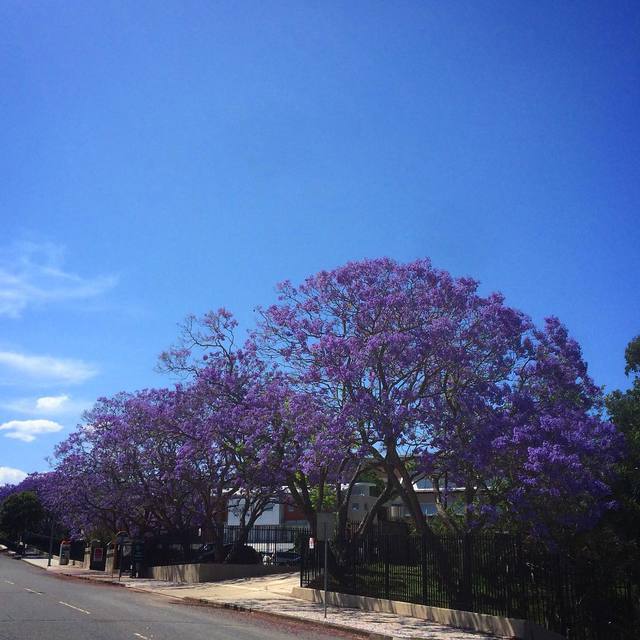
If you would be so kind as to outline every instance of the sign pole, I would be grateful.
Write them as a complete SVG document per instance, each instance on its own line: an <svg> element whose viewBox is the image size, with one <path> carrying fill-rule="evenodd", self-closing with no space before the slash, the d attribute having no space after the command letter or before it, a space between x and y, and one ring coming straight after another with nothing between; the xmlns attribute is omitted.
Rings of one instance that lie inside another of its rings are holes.
<svg viewBox="0 0 640 640"><path fill-rule="evenodd" d="M51 524L50 532L49 547L48 558L47 567L50 567L52 562L53 548L54 521L52 517Z"/></svg>
<svg viewBox="0 0 640 640"><path fill-rule="evenodd" d="M324 617L326 620L327 614L327 608L328 586L328 574L327 570L328 560L328 530L327 523L325 520L324 527Z"/></svg>
<svg viewBox="0 0 640 640"><path fill-rule="evenodd" d="M122 572L123 554L124 550L124 544L121 543L119 546L119 575L118 580L120 581L121 580Z"/></svg>

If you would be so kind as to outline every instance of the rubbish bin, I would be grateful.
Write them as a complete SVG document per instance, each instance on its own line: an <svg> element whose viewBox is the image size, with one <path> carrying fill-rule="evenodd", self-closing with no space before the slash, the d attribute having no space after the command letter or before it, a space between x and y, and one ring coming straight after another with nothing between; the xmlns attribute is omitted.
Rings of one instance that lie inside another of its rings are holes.
<svg viewBox="0 0 640 640"><path fill-rule="evenodd" d="M105 570L106 550L105 546L100 540L92 540L90 544L90 570L96 570L103 571Z"/></svg>
<svg viewBox="0 0 640 640"><path fill-rule="evenodd" d="M60 544L59 559L59 565L68 565L69 563L71 546L70 541L64 540Z"/></svg>

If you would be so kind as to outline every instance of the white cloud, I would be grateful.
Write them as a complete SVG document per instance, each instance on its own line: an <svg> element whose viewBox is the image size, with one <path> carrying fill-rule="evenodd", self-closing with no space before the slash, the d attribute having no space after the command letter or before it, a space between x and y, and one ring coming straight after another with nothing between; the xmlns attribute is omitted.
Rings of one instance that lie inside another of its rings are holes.
<svg viewBox="0 0 640 640"><path fill-rule="evenodd" d="M0 466L0 486L6 484L18 484L27 477L27 473L19 469L4 466Z"/></svg>
<svg viewBox="0 0 640 640"><path fill-rule="evenodd" d="M36 356L10 351L0 351L0 372L3 367L14 373L21 374L30 380L45 382L72 384L81 383L94 376L98 373L97 369L92 365L78 359L63 359L46 356Z"/></svg>
<svg viewBox="0 0 640 640"><path fill-rule="evenodd" d="M25 397L11 400L0 403L0 409L10 412L38 416L45 415L49 416L52 415L56 416L63 415L67 416L78 415L92 406L93 402L88 400L74 399L71 395L63 394L64 395L36 397Z"/></svg>
<svg viewBox="0 0 640 640"><path fill-rule="evenodd" d="M58 396L47 396L41 397L36 400L36 410L41 410L51 412L59 411L63 406L69 402L70 398L66 395L62 395Z"/></svg>
<svg viewBox="0 0 640 640"><path fill-rule="evenodd" d="M35 440L36 436L49 433L54 433L63 429L63 426L54 421L43 419L31 419L29 420L13 420L0 424L0 431L6 430L5 437L17 439L26 442L31 442Z"/></svg>
<svg viewBox="0 0 640 640"><path fill-rule="evenodd" d="M62 269L63 251L59 246L51 244L22 243L5 249L0 254L0 315L18 318L27 307L54 302L94 298L114 287L117 282L116 276L104 276L93 278L85 278Z"/></svg>

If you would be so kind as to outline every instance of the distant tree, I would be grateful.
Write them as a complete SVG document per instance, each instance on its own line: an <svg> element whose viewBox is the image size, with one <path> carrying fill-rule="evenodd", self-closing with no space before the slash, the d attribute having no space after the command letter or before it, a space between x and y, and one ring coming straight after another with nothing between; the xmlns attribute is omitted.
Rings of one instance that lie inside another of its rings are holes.
<svg viewBox="0 0 640 640"><path fill-rule="evenodd" d="M120 393L110 398L101 398L84 416L85 424L80 426L57 446L55 474L49 488L47 504L63 514L62 521L72 531L101 529L111 531L126 530L135 535L141 535L148 531L182 534L198 526L194 513L193 503L196 497L179 469L179 455L186 441L180 430L183 393L179 390L153 389L134 393Z"/></svg>
<svg viewBox="0 0 640 640"><path fill-rule="evenodd" d="M4 532L8 537L14 540L21 539L24 533L29 530L37 529L40 525L45 515L42 505L38 497L34 492L28 491L21 492L12 494L3 501L0 507L0 530Z"/></svg>
<svg viewBox="0 0 640 640"><path fill-rule="evenodd" d="M618 478L614 486L615 496L619 507L611 513L608 519L622 536L630 540L637 540L640 536L640 334L630 341L625 351L625 373L633 373L632 387L625 391L615 390L606 397L606 407L613 422L625 437L625 451L624 456L617 468Z"/></svg>
<svg viewBox="0 0 640 640"><path fill-rule="evenodd" d="M638 335L629 342L625 350L625 362L626 360L625 372L627 375L631 372L636 374L640 374L640 335Z"/></svg>

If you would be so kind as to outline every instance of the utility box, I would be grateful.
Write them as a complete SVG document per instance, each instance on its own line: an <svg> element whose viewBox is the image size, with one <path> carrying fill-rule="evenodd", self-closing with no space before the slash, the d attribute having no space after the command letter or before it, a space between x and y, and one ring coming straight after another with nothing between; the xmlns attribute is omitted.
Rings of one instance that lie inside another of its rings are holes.
<svg viewBox="0 0 640 640"><path fill-rule="evenodd" d="M69 541L65 540L61 542L59 553L59 565L68 565L70 558L71 545Z"/></svg>

